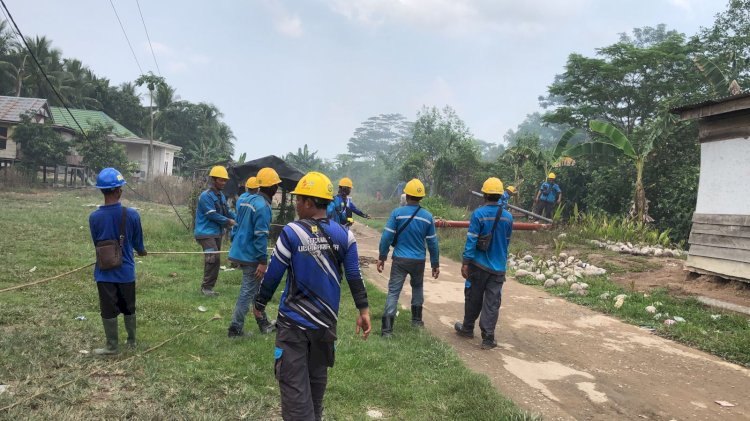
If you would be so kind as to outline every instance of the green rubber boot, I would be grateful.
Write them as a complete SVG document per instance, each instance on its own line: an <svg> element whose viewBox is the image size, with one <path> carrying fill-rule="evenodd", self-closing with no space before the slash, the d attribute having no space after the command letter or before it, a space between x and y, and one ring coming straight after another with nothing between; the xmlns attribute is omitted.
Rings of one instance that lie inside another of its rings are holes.
<svg viewBox="0 0 750 421"><path fill-rule="evenodd" d="M119 353L118 340L118 320L116 317L111 319L102 319L106 340L106 344L104 348L93 349L93 355L114 355Z"/></svg>
<svg viewBox="0 0 750 421"><path fill-rule="evenodd" d="M126 331L128 336L127 339L127 346L132 348L136 348L136 315L135 314L131 315L124 315L124 322Z"/></svg>

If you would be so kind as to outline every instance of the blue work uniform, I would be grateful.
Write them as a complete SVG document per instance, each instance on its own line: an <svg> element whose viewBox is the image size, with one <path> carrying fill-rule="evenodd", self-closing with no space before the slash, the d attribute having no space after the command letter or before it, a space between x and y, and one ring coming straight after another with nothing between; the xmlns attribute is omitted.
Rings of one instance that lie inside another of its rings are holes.
<svg viewBox="0 0 750 421"><path fill-rule="evenodd" d="M551 203L555 203L557 200L559 194L561 194L561 189L557 183L543 182L539 188L540 193L539 198L540 201Z"/></svg>
<svg viewBox="0 0 750 421"><path fill-rule="evenodd" d="M465 302L463 323L456 325L456 329L465 332L473 332L475 322L478 317L483 340L483 345L487 343L496 345L494 338L496 325L498 320L506 269L508 247L512 232L512 215L498 204L486 204L472 212L463 257L463 264L469 265L464 294ZM488 234L492 229L498 211L501 213L488 249L484 251L476 249L477 239L481 236Z"/></svg>
<svg viewBox="0 0 750 421"><path fill-rule="evenodd" d="M419 207L417 212L418 205L406 205L393 210L386 224L380 240L379 251L380 260L386 260L395 235L407 222L414 215L413 220L400 233L393 251L393 258L416 260L424 262L426 257L426 252L429 248L431 264L432 268L439 267L439 249L435 226L432 214L424 208Z"/></svg>
<svg viewBox="0 0 750 421"><path fill-rule="evenodd" d="M122 252L122 266L107 270L101 270L97 263L94 270L94 277L96 282L130 283L135 282L136 278L135 264L133 250L141 252L145 251L143 240L143 234L139 214L135 209L127 208L126 213L125 234ZM118 240L122 216L122 206L119 202L114 204L101 206L89 215L89 224L91 236L95 246L99 241L108 240Z"/></svg>
<svg viewBox="0 0 750 421"><path fill-rule="evenodd" d="M505 209L507 209L507 206L510 199L510 194L507 192L509 191L504 191L499 200L498 201L499 204Z"/></svg>
<svg viewBox="0 0 750 421"><path fill-rule="evenodd" d="M222 236L224 227L226 226L229 219L235 219L236 215L229 208L226 198L222 192L217 192L212 189L209 189L202 192L199 197L196 211L194 235L196 239L209 238L217 238Z"/></svg>
<svg viewBox="0 0 750 421"><path fill-rule="evenodd" d="M242 264L260 263L265 264L267 260L268 237L272 216L270 204L270 198L262 193L251 195L245 193L237 200L237 223L233 230L234 236L229 252L229 260Z"/></svg>
<svg viewBox="0 0 750 421"><path fill-rule="evenodd" d="M463 257L463 263L473 265L493 274L504 274L506 270L508 247L512 232L513 216L497 204L488 204L474 210L471 217ZM498 211L502 212L501 216L495 229L489 249L486 251L476 250L477 237L488 234L491 230Z"/></svg>
<svg viewBox="0 0 750 421"><path fill-rule="evenodd" d="M398 299L407 275L409 275L412 292L412 320L421 322L421 313L424 300L424 277L426 249L429 249L432 268L439 268L439 246L433 216L429 211L415 204L411 204L393 209L382 234L379 247L379 260L386 261L390 247L394 247L393 256L388 286L388 293L384 313L384 318L394 318L397 310ZM384 321L387 334L392 330L392 322Z"/></svg>
<svg viewBox="0 0 750 421"><path fill-rule="evenodd" d="M334 365L335 353L336 327L341 294L342 266L356 307L362 309L368 306L366 290L361 276L356 242L352 233L339 224L326 218L319 220L306 219L289 223L283 228L275 246L268 269L261 283L261 288L255 302L255 309L263 310L279 285L283 275L287 272L286 285L280 299L274 355L275 361L275 371L281 394L281 412L284 419L309 420L322 418L323 400L327 382L327 368Z"/></svg>
<svg viewBox="0 0 750 421"><path fill-rule="evenodd" d="M367 215L355 206L350 197L343 198L341 195L336 195L333 200L329 204L327 210L328 218L343 225L348 225L348 220L352 215L353 213L363 217Z"/></svg>

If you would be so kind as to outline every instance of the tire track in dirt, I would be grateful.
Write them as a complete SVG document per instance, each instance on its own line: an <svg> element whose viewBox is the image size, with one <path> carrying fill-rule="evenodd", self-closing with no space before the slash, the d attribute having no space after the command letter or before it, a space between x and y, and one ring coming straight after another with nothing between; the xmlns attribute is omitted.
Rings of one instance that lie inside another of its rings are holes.
<svg viewBox="0 0 750 421"><path fill-rule="evenodd" d="M425 323L430 332L452 346L470 369L486 375L497 389L525 409L541 414L548 420L607 420L620 419L681 420L750 419L750 408L747 398L750 388L750 370L696 350L651 334L646 331L509 279L506 283L496 337L500 346L490 352L479 349L480 338L468 340L455 336L452 326L463 314L463 283L458 262L442 258L440 280L425 279ZM353 230L357 238L361 256L376 257L379 238L374 229L356 225ZM363 270L369 281L385 291L390 267L387 262L384 274L378 274L373 264ZM402 317L396 320L393 340L398 340L399 330L410 329L409 321ZM410 288L406 285L400 300L403 309L410 306ZM377 336L382 309L371 310ZM727 409L716 404L717 399L738 405Z"/></svg>

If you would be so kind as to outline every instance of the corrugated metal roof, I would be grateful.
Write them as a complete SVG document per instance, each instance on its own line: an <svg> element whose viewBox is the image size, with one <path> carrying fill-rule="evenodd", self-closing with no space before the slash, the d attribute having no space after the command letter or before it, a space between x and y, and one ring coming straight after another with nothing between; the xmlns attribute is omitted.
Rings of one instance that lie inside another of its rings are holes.
<svg viewBox="0 0 750 421"><path fill-rule="evenodd" d="M45 99L35 98L0 96L0 120L12 122L20 122L20 117L24 114L30 111L38 114L44 108L47 102Z"/></svg>
<svg viewBox="0 0 750 421"><path fill-rule="evenodd" d="M87 132L97 124L106 126L111 125L113 128L113 132L117 137L126 138L137 138L138 136L113 119L104 112L95 110L70 109L70 112L74 115L75 121L64 107L50 107L51 112L55 123L62 126L70 128L77 132L80 132L76 120L83 130Z"/></svg>
<svg viewBox="0 0 750 421"><path fill-rule="evenodd" d="M674 114L678 114L684 111L692 109L700 108L705 106L718 104L732 100L740 99L750 97L750 91L735 95L731 95L720 98L703 101L698 103L690 104L685 105L671 109L670 112Z"/></svg>

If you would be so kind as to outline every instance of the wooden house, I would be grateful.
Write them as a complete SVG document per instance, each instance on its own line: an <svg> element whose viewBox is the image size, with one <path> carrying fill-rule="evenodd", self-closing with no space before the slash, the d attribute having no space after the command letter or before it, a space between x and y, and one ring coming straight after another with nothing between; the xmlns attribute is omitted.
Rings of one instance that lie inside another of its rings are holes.
<svg viewBox="0 0 750 421"><path fill-rule="evenodd" d="M672 109L683 121L697 119L701 154L700 177L697 200L689 242L689 251L686 267L689 271L750 282L750 92Z"/></svg>

